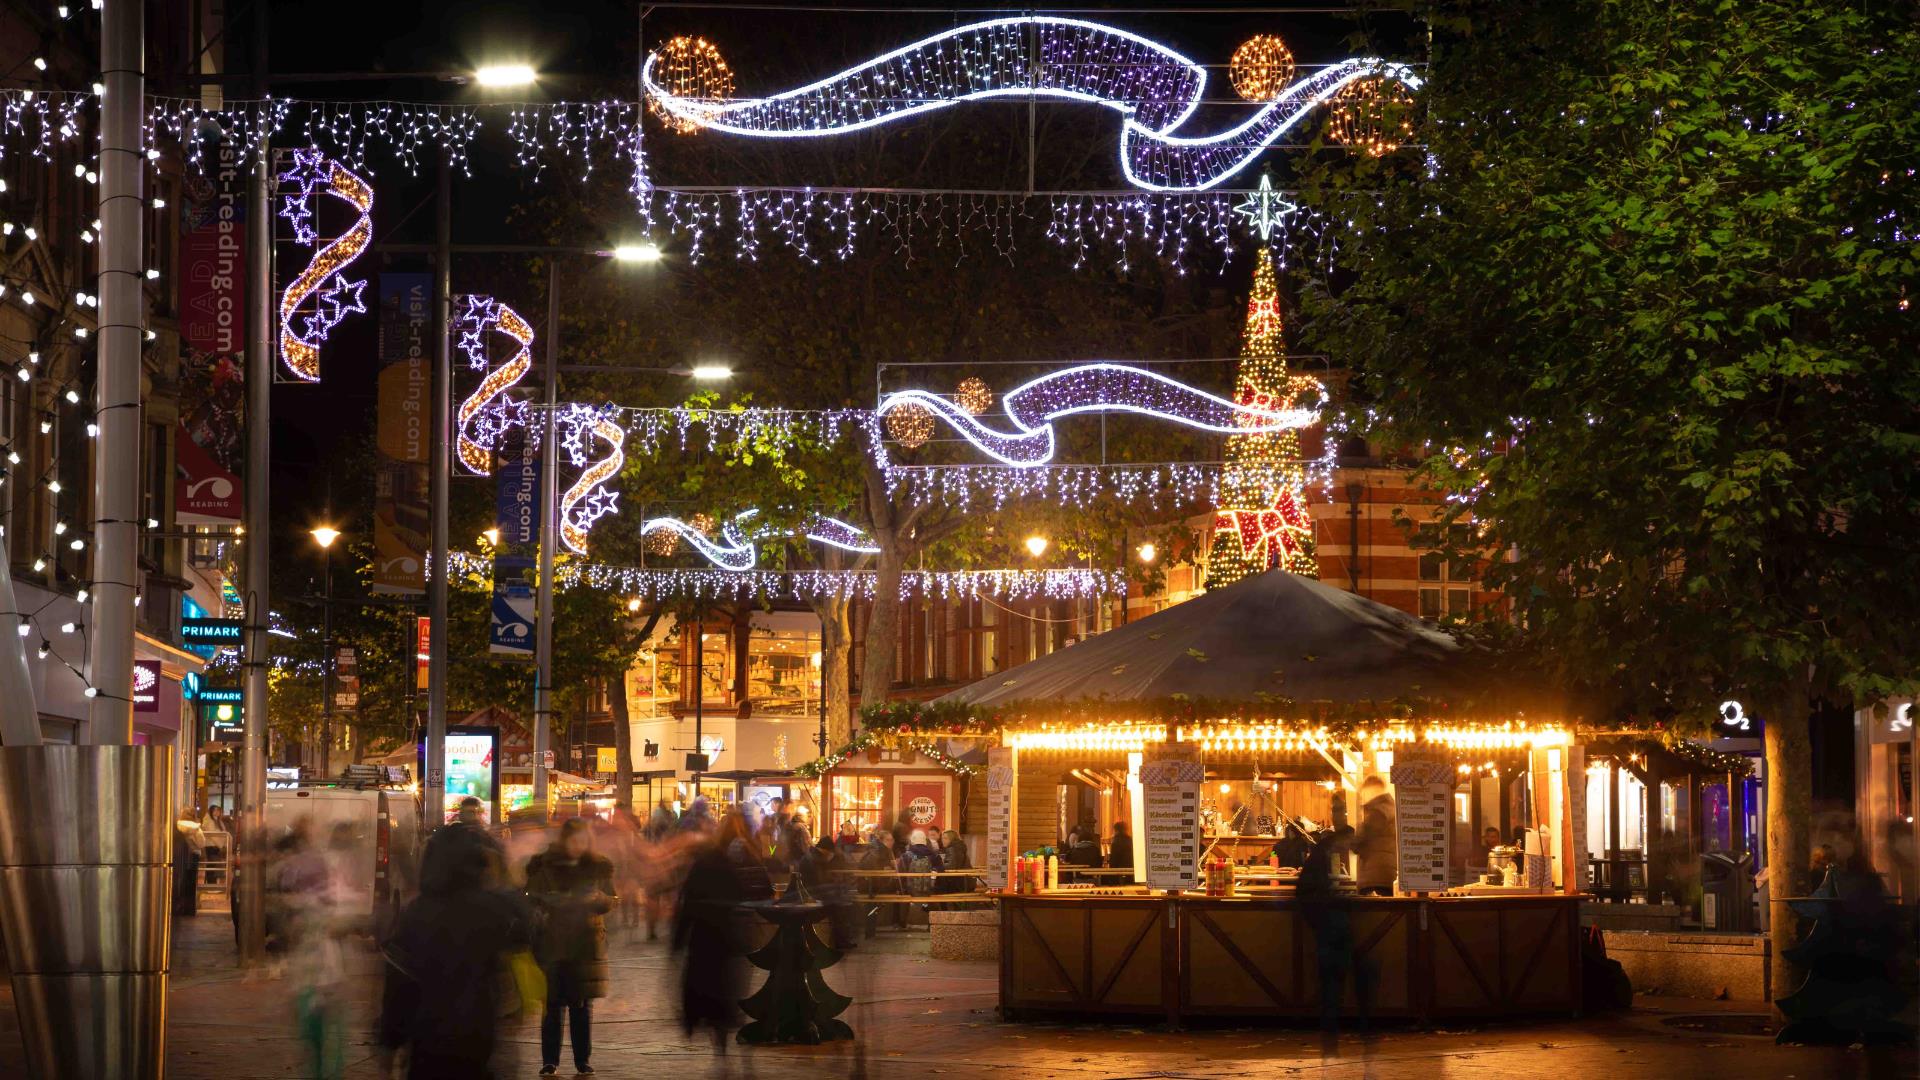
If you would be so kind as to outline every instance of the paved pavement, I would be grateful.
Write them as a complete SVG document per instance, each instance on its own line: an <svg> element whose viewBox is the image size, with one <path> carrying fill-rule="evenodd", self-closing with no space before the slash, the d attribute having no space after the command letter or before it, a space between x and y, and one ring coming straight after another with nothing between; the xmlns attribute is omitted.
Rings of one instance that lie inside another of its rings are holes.
<svg viewBox="0 0 1920 1080"><path fill-rule="evenodd" d="M1364 1044L1349 1038L1336 1056L1323 1056L1318 1034L1308 1029L1234 1027L1178 1033L1126 1025L1001 1023L996 1017L994 964L929 960L924 932L885 933L828 973L831 984L857 1000L845 1017L861 1037L854 1042L818 1047L735 1048L719 1059L706 1038L683 1039L674 1014L676 968L663 943L614 941L614 995L596 1004L594 1066L611 1080L855 1077L963 1080L1037 1078L1452 1077L1738 1078L1913 1077L1920 1074L1920 1056L1912 1047L1871 1051L1830 1048L1776 1048L1768 1037L1709 1033L1712 1024L1662 1022L1691 1014L1727 1020L1760 1011L1750 1004L1643 998L1630 1015L1486 1028L1385 1031ZM236 970L227 916L208 914L179 921L170 998L169 1078L231 1080L305 1076L293 1025L289 982ZM375 1077L369 1028L378 991L373 957L361 956L352 990L347 1077ZM0 1077L22 1076L21 1046L9 991L0 986ZM538 1064L537 1031L526 1025L512 1035L522 1066L505 1075L532 1077Z"/></svg>

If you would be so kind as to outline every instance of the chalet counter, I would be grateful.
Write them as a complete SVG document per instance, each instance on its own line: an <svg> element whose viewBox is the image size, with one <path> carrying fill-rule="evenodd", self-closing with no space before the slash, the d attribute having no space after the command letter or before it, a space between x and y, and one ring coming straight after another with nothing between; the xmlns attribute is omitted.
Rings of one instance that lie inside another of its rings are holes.
<svg viewBox="0 0 1920 1080"><path fill-rule="evenodd" d="M1000 896L1000 1007L1007 1018L1049 1015L1159 1017L1174 1025L1187 1017L1290 1018L1319 1019L1320 995L1315 936L1297 901L1289 898L1040 894ZM1462 898L1346 898L1356 952L1375 972L1372 1015L1426 1020L1578 1014L1581 1004L1578 897L1553 894ZM1342 1011L1358 1012L1353 979L1349 979Z"/></svg>

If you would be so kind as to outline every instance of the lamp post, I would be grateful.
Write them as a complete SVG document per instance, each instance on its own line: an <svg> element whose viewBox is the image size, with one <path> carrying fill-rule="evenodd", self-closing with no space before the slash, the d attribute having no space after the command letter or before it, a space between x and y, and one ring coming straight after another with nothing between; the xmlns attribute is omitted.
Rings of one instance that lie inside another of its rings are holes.
<svg viewBox="0 0 1920 1080"><path fill-rule="evenodd" d="M331 777L330 759L333 737L335 653L332 635L332 551L334 542L340 537L340 531L325 525L310 530L310 535L323 551L325 564L322 601L323 611L323 717L320 762L321 774L326 777Z"/></svg>

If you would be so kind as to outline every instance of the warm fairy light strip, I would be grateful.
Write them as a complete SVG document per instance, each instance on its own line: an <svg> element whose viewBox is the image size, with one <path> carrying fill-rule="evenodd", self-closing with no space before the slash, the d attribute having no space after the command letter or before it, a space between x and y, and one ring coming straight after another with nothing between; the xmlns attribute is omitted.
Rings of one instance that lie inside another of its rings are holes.
<svg viewBox="0 0 1920 1080"><path fill-rule="evenodd" d="M349 281L342 272L366 251L371 241L372 189L366 182L313 147L294 151L294 166L278 177L281 182L297 185L296 193L284 196L279 214L291 223L297 244L310 245L319 243L311 197L317 187L355 207L359 215L345 233L315 252L307 267L284 289L279 307L281 360L289 372L302 381L319 381L319 348L331 331L349 313L366 311L362 294L367 281ZM317 293L320 297L316 308L296 322L295 316L301 304Z"/></svg>
<svg viewBox="0 0 1920 1080"><path fill-rule="evenodd" d="M1168 732L1164 725L1092 725L1071 729L1050 729L1008 732L1005 737L1006 744L1018 749L1030 751L1143 752L1149 745L1167 742Z"/></svg>
<svg viewBox="0 0 1920 1080"><path fill-rule="evenodd" d="M659 568L568 562L556 569L556 584L563 588L589 588L650 602L686 599L724 600L853 598L872 599L878 579L875 571L829 570L792 571ZM1013 601L1035 599L1064 600L1117 595L1125 589L1125 571L1084 568L904 571L900 583L900 597L923 596L941 599L975 599L986 596ZM455 574L479 582L491 580L492 560L454 551L449 560Z"/></svg>
<svg viewBox="0 0 1920 1080"><path fill-rule="evenodd" d="M460 405L457 416L457 452L464 466L477 475L489 475L492 470L492 452L510 427L526 426L525 402L494 401L520 381L531 370L531 344L536 336L531 326L511 308L485 296L467 296L465 311L455 320L459 348L466 354L470 368L484 370L490 365L485 335L495 329L516 341L517 351L506 364L487 373L476 390Z"/></svg>
<svg viewBox="0 0 1920 1080"><path fill-rule="evenodd" d="M560 529L563 541L570 550L583 555L587 553L588 534L595 522L604 515L617 512L618 493L600 485L617 476L624 463L624 429L599 410L578 404L569 406L561 421L566 432L563 443L574 465L586 464L587 468L560 499ZM608 455L591 462L591 445L594 438L609 443Z"/></svg>
<svg viewBox="0 0 1920 1080"><path fill-rule="evenodd" d="M1022 16L976 22L935 34L813 83L769 97L720 102L674 95L654 79L657 56L651 54L641 68L642 87L655 106L702 128L739 135L786 138L845 134L969 101L1011 96L1061 99L1102 105L1123 115L1119 154L1122 171L1131 184L1150 191L1205 191L1227 180L1349 84L1370 77L1391 79L1417 89L1421 81L1408 67L1375 58L1346 59L1279 89L1255 115L1238 126L1205 137L1174 135L1204 100L1208 82L1205 68L1158 42L1100 23L1046 16Z"/></svg>
<svg viewBox="0 0 1920 1080"><path fill-rule="evenodd" d="M882 418L889 410L915 404L941 419L982 452L1009 466L1028 467L1048 464L1055 454L1054 420L1084 413L1137 413L1207 431L1226 434L1277 431L1308 426L1319 418L1316 408L1270 409L1238 404L1147 369L1112 363L1092 363L1047 373L1005 393L1002 407L1017 430L1011 434L990 428L946 396L918 389L895 392L882 399L874 412ZM883 469L889 465L883 445L876 439L872 452Z"/></svg>

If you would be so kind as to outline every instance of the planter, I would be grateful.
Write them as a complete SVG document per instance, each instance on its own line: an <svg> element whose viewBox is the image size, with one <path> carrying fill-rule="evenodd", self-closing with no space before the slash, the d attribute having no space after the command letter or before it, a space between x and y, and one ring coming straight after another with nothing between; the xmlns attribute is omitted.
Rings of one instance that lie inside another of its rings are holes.
<svg viewBox="0 0 1920 1080"><path fill-rule="evenodd" d="M35 747L0 747L0 934L6 942L15 1005L26 1050L28 1074L46 1080L67 1076L157 1078L162 1075L171 893L173 751L169 747L48 745Z"/></svg>

